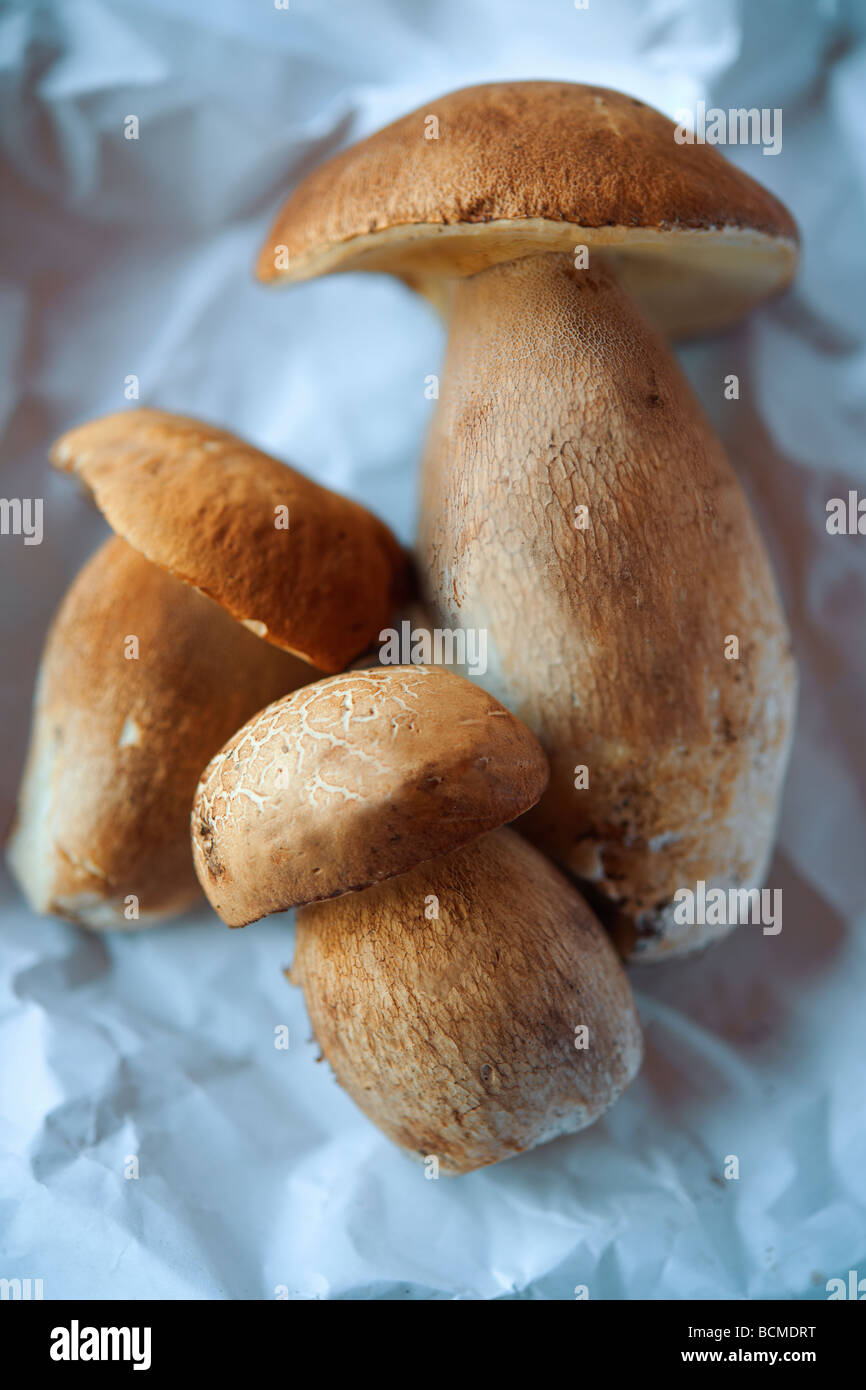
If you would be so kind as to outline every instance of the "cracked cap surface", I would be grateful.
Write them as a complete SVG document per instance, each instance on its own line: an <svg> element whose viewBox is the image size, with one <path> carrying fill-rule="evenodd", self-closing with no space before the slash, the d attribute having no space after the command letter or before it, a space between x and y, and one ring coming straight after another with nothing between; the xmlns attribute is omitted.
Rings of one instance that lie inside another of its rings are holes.
<svg viewBox="0 0 866 1390"><path fill-rule="evenodd" d="M537 740L513 714L479 687L440 666L404 666L352 672L320 681L266 707L231 739L204 771L193 806L191 827L196 872L213 907L230 926L241 926L271 913L361 889L456 848L518 816L540 798L548 779L547 760Z"/></svg>

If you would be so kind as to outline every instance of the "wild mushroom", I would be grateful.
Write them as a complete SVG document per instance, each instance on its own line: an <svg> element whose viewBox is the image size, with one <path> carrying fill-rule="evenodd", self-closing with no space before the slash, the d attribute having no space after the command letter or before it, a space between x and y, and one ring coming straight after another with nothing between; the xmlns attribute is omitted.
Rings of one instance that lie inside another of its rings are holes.
<svg viewBox="0 0 866 1390"><path fill-rule="evenodd" d="M440 623L488 631L489 667L483 683L535 731L551 761L550 789L520 827L587 886L624 948L650 960L703 946L715 932L674 922L673 893L700 880L718 886L758 884L768 864L792 728L796 680L787 630L763 543L738 482L664 342L642 315L673 332L720 329L790 280L797 256L796 226L782 205L709 146L675 143L673 123L638 101L600 88L541 82L496 84L461 91L433 102L330 161L298 186L278 216L258 264L263 280L301 280L332 270L391 270L447 307L450 340L424 468L418 550L422 584Z"/></svg>
<svg viewBox="0 0 866 1390"><path fill-rule="evenodd" d="M466 1173L587 1125L608 1108L637 1073L643 1049L629 984L612 946L578 893L538 851L502 826L538 799L547 779L546 763L538 743L516 718L480 688L441 668L416 666L345 673L280 699L239 731L206 769L194 803L192 829L196 867L211 903L230 926L299 905L293 982L302 985L316 1036L339 1081L365 1113L405 1150L437 1161L443 1173Z"/></svg>
<svg viewBox="0 0 866 1390"><path fill-rule="evenodd" d="M351 659L378 631L401 587L404 559L390 531L370 514L220 430L179 417L143 410L106 418L74 430L55 445L54 461L81 477L121 538L105 543L75 580L55 618L42 660L30 748L9 850L10 864L32 906L98 928L141 926L180 911L199 895L189 847L189 810L202 767L234 730L264 704L320 675L312 661L333 668Z"/></svg>
<svg viewBox="0 0 866 1390"><path fill-rule="evenodd" d="M213 602L164 572L116 537L106 541L82 569L67 592L49 632L39 672L31 742L8 853L11 868L35 912L54 913L93 928L134 929L184 910L200 895L188 839L189 808L203 764L253 709L317 675L312 667L256 638Z"/></svg>

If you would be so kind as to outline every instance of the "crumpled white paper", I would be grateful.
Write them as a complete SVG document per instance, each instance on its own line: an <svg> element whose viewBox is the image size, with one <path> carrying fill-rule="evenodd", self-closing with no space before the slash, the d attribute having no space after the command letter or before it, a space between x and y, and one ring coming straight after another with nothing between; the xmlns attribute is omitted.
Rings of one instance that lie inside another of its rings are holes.
<svg viewBox="0 0 866 1390"><path fill-rule="evenodd" d="M49 441L73 422L124 406L124 378L138 375L142 401L220 421L381 512L408 542L413 530L416 462L429 413L423 383L440 361L441 329L426 306L386 277L343 277L274 294L253 284L250 266L271 214L293 180L336 149L441 92L479 80L545 76L621 87L669 112L692 105L783 107L783 151L771 158L752 146L727 152L792 206L804 234L803 266L794 291L732 334L682 350L682 359L754 502L776 564L803 671L800 717L770 885L784 889L784 931L775 939L747 926L702 959L632 972L648 1040L645 1070L623 1100L593 1129L467 1179L432 1182L381 1138L316 1061L301 997L280 974L293 952L289 917L230 934L205 908L179 924L116 940L31 916L5 877L0 965L0 1278L42 1278L45 1297L274 1298L571 1298L580 1284L595 1298L826 1297L826 1279L866 1269L864 1069L864 616L866 539L826 535L825 501L865 484L866 280L864 276L866 48L862 7L805 1L593 0L585 12L562 0L291 1L288 11L233 0L33 1L0 11L0 131L4 214L0 396L6 495L45 497L44 544L0 537L3 605L2 817L11 816L43 633L67 583L106 530L94 510L45 463ZM741 400L723 400L723 377L740 375ZM139 141L122 138L126 116L139 117ZM739 1180L724 1179L725 1156L739 1156ZM289 1026L290 1050L274 1049L277 1025ZM140 1178L124 1179L126 1156L138 1155Z"/></svg>

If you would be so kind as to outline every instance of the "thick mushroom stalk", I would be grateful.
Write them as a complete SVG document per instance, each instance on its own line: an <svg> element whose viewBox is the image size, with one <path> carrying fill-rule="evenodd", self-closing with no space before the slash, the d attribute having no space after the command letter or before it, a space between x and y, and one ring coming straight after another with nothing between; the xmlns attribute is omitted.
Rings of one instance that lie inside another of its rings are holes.
<svg viewBox="0 0 866 1390"><path fill-rule="evenodd" d="M293 983L301 984L316 1037L340 1082L358 1105L395 1143L418 1158L436 1160L443 1174L461 1174L500 1161L593 1123L636 1077L643 1054L641 1031L628 980L611 943L577 892L533 847L503 827L458 850L362 892L305 907L298 912Z"/></svg>
<svg viewBox="0 0 866 1390"><path fill-rule="evenodd" d="M424 467L419 552L429 600L447 624L488 632L489 667L483 683L537 734L551 762L550 788L520 826L608 906L622 946L650 959L702 946L728 928L678 924L673 894L702 880L717 887L758 885L767 867L792 726L796 681L786 626L762 540L735 476L669 351L594 251L591 270L578 270L566 254L538 255L500 264L452 284L447 360Z"/></svg>
<svg viewBox="0 0 866 1390"><path fill-rule="evenodd" d="M199 896L188 837L189 809L202 765L244 719L266 702L316 676L315 669L255 637L218 605L154 565L116 536L99 548L72 583L51 626L40 666L29 751L8 848L9 865L35 912L58 914L91 929L136 930L186 910Z"/></svg>

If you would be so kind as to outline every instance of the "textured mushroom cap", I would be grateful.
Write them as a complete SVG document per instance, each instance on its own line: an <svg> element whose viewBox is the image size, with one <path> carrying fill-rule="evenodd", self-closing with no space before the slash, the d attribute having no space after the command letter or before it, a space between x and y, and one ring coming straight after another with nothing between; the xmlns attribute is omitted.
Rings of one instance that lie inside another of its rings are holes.
<svg viewBox="0 0 866 1390"><path fill-rule="evenodd" d="M340 671L377 636L402 592L406 559L389 529L363 507L323 487L229 433L194 419L142 408L114 414L73 429L56 441L51 462L82 479L113 529L152 562L212 598L257 635L326 671ZM288 528L277 523L279 507L288 508Z"/></svg>
<svg viewBox="0 0 866 1390"><path fill-rule="evenodd" d="M430 294L429 281L439 275L470 275L492 264L547 251L571 251L577 244L610 249L621 263L620 273L652 318L673 333L718 328L791 281L797 258L797 229L784 205L709 145L676 143L674 122L634 98L604 88L557 82L511 82L471 87L434 100L325 163L299 184L277 216L258 260L260 279L298 281L336 270L389 270ZM429 116L438 118L438 138L427 138Z"/></svg>
<svg viewBox="0 0 866 1390"><path fill-rule="evenodd" d="M189 812L201 768L236 727L265 702L317 675L311 667L255 638L214 603L151 564L117 537L95 552L69 588L50 629L39 673L30 747L8 853L13 872L35 911L55 913L95 928L133 928L182 910L200 895L189 847ZM139 920L124 917L125 899L132 894L139 900ZM138 656L131 656L131 637L138 640Z"/></svg>
<svg viewBox="0 0 866 1390"><path fill-rule="evenodd" d="M416 1155L438 1157L442 1172L463 1173L504 1159L558 1136L585 1128L609 1107L636 1075L643 1055L641 1033L628 981L610 942L581 897L539 852L511 831L503 829L364 893L304 908L298 915L292 982L302 986L316 1037L338 1080L364 1112L396 1143ZM578 1026L588 1028L587 1047L578 1048Z"/></svg>
<svg viewBox="0 0 866 1390"><path fill-rule="evenodd" d="M518 816L540 798L548 778L547 762L535 737L493 697L463 678L434 666L405 666L351 672L319 682L271 705L238 732L205 770L193 805L192 832L195 866L208 899L225 922L235 927L295 906L361 889L456 847Z"/></svg>

